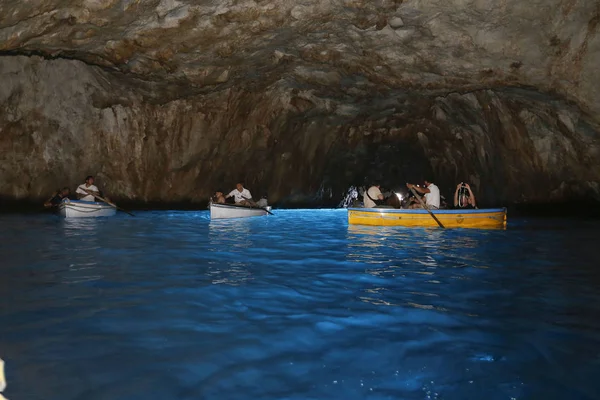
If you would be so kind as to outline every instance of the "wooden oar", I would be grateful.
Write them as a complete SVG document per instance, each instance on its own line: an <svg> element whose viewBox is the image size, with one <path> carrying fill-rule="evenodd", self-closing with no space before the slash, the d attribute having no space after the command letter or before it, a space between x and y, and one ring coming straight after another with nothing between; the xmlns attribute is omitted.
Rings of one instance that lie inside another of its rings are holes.
<svg viewBox="0 0 600 400"><path fill-rule="evenodd" d="M413 187L410 187L411 192L413 193L420 203L422 207L426 209L428 212L441 228L445 228L443 225L435 216L423 201L419 195L416 192Z"/></svg>
<svg viewBox="0 0 600 400"><path fill-rule="evenodd" d="M246 196L240 196L243 198L247 201L254 204L255 205L250 207L254 208L258 208L263 210L267 212L268 214L273 215L275 215L265 208L257 206L255 202L251 199L244 197Z"/></svg>
<svg viewBox="0 0 600 400"><path fill-rule="evenodd" d="M115 204L102 197L98 195L94 194L95 193L84 189L88 194L94 196L94 197L99 199L117 209L118 210L120 210L132 216L136 216L130 212L119 207Z"/></svg>

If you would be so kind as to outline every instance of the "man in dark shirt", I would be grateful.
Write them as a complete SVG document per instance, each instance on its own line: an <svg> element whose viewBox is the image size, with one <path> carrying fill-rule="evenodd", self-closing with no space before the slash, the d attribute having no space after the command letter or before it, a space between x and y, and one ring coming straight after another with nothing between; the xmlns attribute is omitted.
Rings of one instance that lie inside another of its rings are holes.
<svg viewBox="0 0 600 400"><path fill-rule="evenodd" d="M62 189L57 191L49 200L44 203L44 207L48 208L51 207L55 207L59 205L63 200L63 199L68 198L69 194L70 194L70 190L67 186Z"/></svg>

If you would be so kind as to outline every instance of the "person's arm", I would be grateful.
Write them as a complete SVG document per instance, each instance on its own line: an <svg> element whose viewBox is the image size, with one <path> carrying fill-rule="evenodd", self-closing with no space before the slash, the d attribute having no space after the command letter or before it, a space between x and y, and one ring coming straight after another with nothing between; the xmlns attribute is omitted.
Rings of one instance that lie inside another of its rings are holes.
<svg viewBox="0 0 600 400"><path fill-rule="evenodd" d="M76 193L75 193L78 200L83 198L83 197L87 196L87 192L86 194L81 188L81 186L78 186L77 190L76 188Z"/></svg>
<svg viewBox="0 0 600 400"><path fill-rule="evenodd" d="M96 190L97 191L86 189L82 189L87 193L81 197L85 197L87 195L91 195L95 197L96 196L100 196L100 192Z"/></svg>
<svg viewBox="0 0 600 400"><path fill-rule="evenodd" d="M454 207L458 207L458 193L461 186L461 184L459 183L456 188L456 190L454 196Z"/></svg>
<svg viewBox="0 0 600 400"><path fill-rule="evenodd" d="M378 199L380 200L384 200L384 197L382 193L381 192L380 190L379 193L377 196Z"/></svg>
<svg viewBox="0 0 600 400"><path fill-rule="evenodd" d="M225 197L225 199L229 198L233 196L234 191L232 189L232 191L228 193ZM234 190L236 190L235 188Z"/></svg>
<svg viewBox="0 0 600 400"><path fill-rule="evenodd" d="M57 191L45 202L44 203L44 207L48 208L49 207L53 206L52 201L60 192L61 191Z"/></svg>
<svg viewBox="0 0 600 400"><path fill-rule="evenodd" d="M413 184L408 183L406 184L409 189L412 188L421 193L422 194L430 193L430 190L427 188L426 187L424 188L417 186L416 186Z"/></svg>
<svg viewBox="0 0 600 400"><path fill-rule="evenodd" d="M475 209L476 207L476 200L475 196L470 187L469 184L465 184L466 187L469 193L471 200L472 205Z"/></svg>
<svg viewBox="0 0 600 400"><path fill-rule="evenodd" d="M54 204L52 200L55 198L53 196L52 198L48 200L44 203L44 207L47 208L54 206Z"/></svg>
<svg viewBox="0 0 600 400"><path fill-rule="evenodd" d="M244 196L246 201L252 206L257 206L256 202L253 201L252 196L249 190L246 189L245 192L247 196Z"/></svg>

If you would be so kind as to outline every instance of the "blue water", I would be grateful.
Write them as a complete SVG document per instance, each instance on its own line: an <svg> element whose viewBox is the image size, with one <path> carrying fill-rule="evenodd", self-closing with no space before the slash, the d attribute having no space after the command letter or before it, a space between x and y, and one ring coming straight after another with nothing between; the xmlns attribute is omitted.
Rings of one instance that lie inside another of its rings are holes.
<svg viewBox="0 0 600 400"><path fill-rule="evenodd" d="M8 385L5 394L8 399L112 399L600 399L600 257L598 253L599 221L510 219L506 231L417 229L347 226L345 210L274 210L275 217L210 222L207 212L139 212L134 218L121 214L114 218L65 221L53 216L0 216L0 357L5 360Z"/></svg>

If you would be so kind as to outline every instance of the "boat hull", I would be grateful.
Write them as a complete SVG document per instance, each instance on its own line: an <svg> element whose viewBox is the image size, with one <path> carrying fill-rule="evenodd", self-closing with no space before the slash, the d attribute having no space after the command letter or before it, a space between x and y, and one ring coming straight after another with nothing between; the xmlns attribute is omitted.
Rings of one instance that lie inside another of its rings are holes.
<svg viewBox="0 0 600 400"><path fill-rule="evenodd" d="M264 216L268 214L267 210L270 211L272 207L268 206L264 208L255 208L225 204L210 204L210 219L220 219L243 218L262 216Z"/></svg>
<svg viewBox="0 0 600 400"><path fill-rule="evenodd" d="M377 208L348 208L348 224L380 226L430 227L438 227L437 223L427 211L423 209L399 209ZM499 208L495 209L442 210L432 211L438 220L447 228L470 228L493 229L502 229L506 227L506 208Z"/></svg>
<svg viewBox="0 0 600 400"><path fill-rule="evenodd" d="M113 207L104 203L75 200L63 201L59 206L59 214L65 218L79 218L102 217L107 217L114 216L117 210Z"/></svg>

